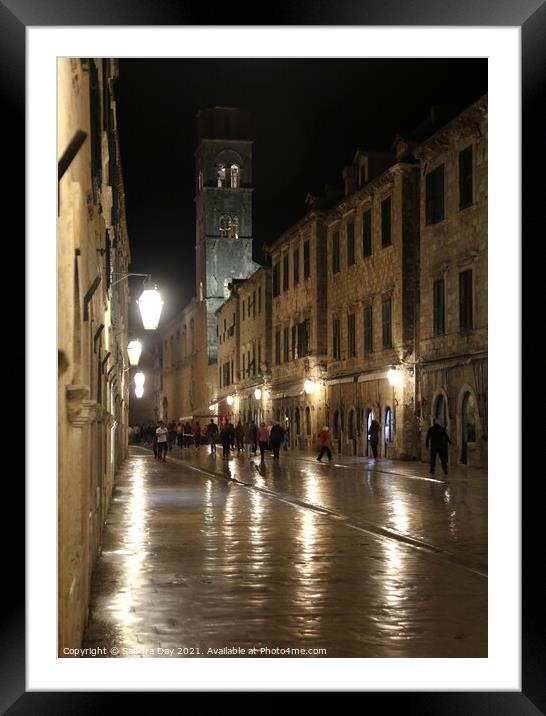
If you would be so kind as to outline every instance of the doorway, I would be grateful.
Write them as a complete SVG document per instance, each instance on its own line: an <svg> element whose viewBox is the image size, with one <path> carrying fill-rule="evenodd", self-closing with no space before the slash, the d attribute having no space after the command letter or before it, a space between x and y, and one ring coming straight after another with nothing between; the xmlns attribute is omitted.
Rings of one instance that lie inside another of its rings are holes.
<svg viewBox="0 0 546 716"><path fill-rule="evenodd" d="M355 409L350 409L348 417L348 433L349 439L351 443L353 456L357 454L357 435L356 414Z"/></svg>
<svg viewBox="0 0 546 716"><path fill-rule="evenodd" d="M475 399L473 394L468 390L463 397L461 409L461 463L465 465L469 463L469 444L476 442L476 434Z"/></svg>

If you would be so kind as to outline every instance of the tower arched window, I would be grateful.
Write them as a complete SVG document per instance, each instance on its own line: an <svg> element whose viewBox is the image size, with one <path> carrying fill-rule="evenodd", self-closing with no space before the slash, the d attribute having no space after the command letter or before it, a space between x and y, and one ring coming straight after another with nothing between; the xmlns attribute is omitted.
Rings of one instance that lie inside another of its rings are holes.
<svg viewBox="0 0 546 716"><path fill-rule="evenodd" d="M234 164L230 166L231 172L231 188L239 188L240 184L240 169L238 165Z"/></svg>
<svg viewBox="0 0 546 716"><path fill-rule="evenodd" d="M219 164L217 168L217 186L220 187L224 186L224 185L226 178L226 170L225 165L221 164Z"/></svg>
<svg viewBox="0 0 546 716"><path fill-rule="evenodd" d="M239 230L239 220L237 216L233 216L232 218L231 216L231 236L234 238L238 238Z"/></svg>
<svg viewBox="0 0 546 716"><path fill-rule="evenodd" d="M220 237L224 237L227 235L226 218L227 217L221 216L219 220L219 233Z"/></svg>

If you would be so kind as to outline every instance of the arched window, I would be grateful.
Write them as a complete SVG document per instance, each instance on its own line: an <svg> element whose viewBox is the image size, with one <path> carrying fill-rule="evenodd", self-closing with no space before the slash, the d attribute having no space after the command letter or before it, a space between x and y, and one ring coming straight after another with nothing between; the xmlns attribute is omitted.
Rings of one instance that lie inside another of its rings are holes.
<svg viewBox="0 0 546 716"><path fill-rule="evenodd" d="M221 164L219 164L217 168L217 186L220 187L224 186L224 184L226 177L226 172L225 165Z"/></svg>
<svg viewBox="0 0 546 716"><path fill-rule="evenodd" d="M300 418L300 412L299 408L296 408L295 414L296 430L296 434L300 436L301 431Z"/></svg>
<svg viewBox="0 0 546 716"><path fill-rule="evenodd" d="M305 412L306 432L306 433L309 437L311 434L311 415L310 408L306 406Z"/></svg>
<svg viewBox="0 0 546 716"><path fill-rule="evenodd" d="M276 412L276 421L280 422L281 413L280 409L277 409Z"/></svg>
<svg viewBox="0 0 546 716"><path fill-rule="evenodd" d="M231 188L239 188L240 184L240 170L238 165L234 164L231 167Z"/></svg>
<svg viewBox="0 0 546 716"><path fill-rule="evenodd" d="M356 439L356 417L355 410L351 409L348 416L348 436L350 440Z"/></svg>
<svg viewBox="0 0 546 716"><path fill-rule="evenodd" d="M232 218L231 216L231 237L234 238L238 238L239 230L239 220L237 216L233 216Z"/></svg>
<svg viewBox="0 0 546 716"><path fill-rule="evenodd" d="M385 442L393 442L393 431L392 412L390 407L386 407L385 412L385 424L384 428L385 432Z"/></svg>
<svg viewBox="0 0 546 716"><path fill-rule="evenodd" d="M374 416L372 409L368 409L366 413L366 455L368 455L369 447L369 432Z"/></svg>
<svg viewBox="0 0 546 716"><path fill-rule="evenodd" d="M226 222L226 218L222 215L219 220L219 233L220 237L224 237L227 235Z"/></svg>

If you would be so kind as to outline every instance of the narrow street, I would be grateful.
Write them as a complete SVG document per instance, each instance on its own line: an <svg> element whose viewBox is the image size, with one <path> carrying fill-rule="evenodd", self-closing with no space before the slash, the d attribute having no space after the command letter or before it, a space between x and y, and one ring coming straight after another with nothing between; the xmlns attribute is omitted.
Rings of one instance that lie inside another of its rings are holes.
<svg viewBox="0 0 546 716"><path fill-rule="evenodd" d="M133 446L115 481L113 499L104 535L103 550L93 574L89 622L82 647L103 649L103 656L136 657L293 656L332 657L487 657L487 471L453 468L444 483L443 475L430 476L424 463L334 457L333 464L318 464L312 453L282 453L277 465L268 453L265 462L235 453L228 462L222 460L221 448L212 456L208 447L171 450L167 463L157 462L148 448Z"/></svg>

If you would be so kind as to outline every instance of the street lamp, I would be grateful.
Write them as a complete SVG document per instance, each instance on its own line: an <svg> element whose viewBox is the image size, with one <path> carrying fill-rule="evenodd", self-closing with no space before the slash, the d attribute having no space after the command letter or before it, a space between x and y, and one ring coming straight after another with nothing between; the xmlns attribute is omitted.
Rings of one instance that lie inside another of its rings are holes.
<svg viewBox="0 0 546 716"><path fill-rule="evenodd" d="M146 277L143 284L144 290L137 302L138 303L144 328L148 330L155 330L159 323L160 317L164 303L157 289L157 285L152 282L150 274L134 273L119 273L114 275L121 276L111 284L112 287L123 280L131 276L142 276Z"/></svg>
<svg viewBox="0 0 546 716"><path fill-rule="evenodd" d="M142 345L139 340L132 340L128 345L127 349L129 357L129 361L131 366L138 366L139 361L142 350Z"/></svg>
<svg viewBox="0 0 546 716"><path fill-rule="evenodd" d="M233 405L234 401L234 399L232 395L228 395L226 399L228 405L231 406Z"/></svg>
<svg viewBox="0 0 546 716"><path fill-rule="evenodd" d="M135 374L134 378L135 386L144 388L143 387L145 380L145 376L143 372L139 372Z"/></svg>
<svg viewBox="0 0 546 716"><path fill-rule="evenodd" d="M395 367L391 367L388 372L387 377L390 385L394 387L399 385L402 379L402 375L400 371Z"/></svg>
<svg viewBox="0 0 546 716"><path fill-rule="evenodd" d="M158 326L162 310L164 303L157 289L157 286L150 281L144 281L144 290L137 302L140 310L144 328L148 330L155 330Z"/></svg>
<svg viewBox="0 0 546 716"><path fill-rule="evenodd" d="M306 394L310 395L314 392L315 388L315 384L313 380L309 379L306 379L304 383L304 389Z"/></svg>
<svg viewBox="0 0 546 716"><path fill-rule="evenodd" d="M137 386L135 389L135 396L138 398L142 398L143 396L144 390L143 386Z"/></svg>
<svg viewBox="0 0 546 716"><path fill-rule="evenodd" d="M254 396L256 400L260 400L262 396L262 392L260 388L256 388L254 392Z"/></svg>

